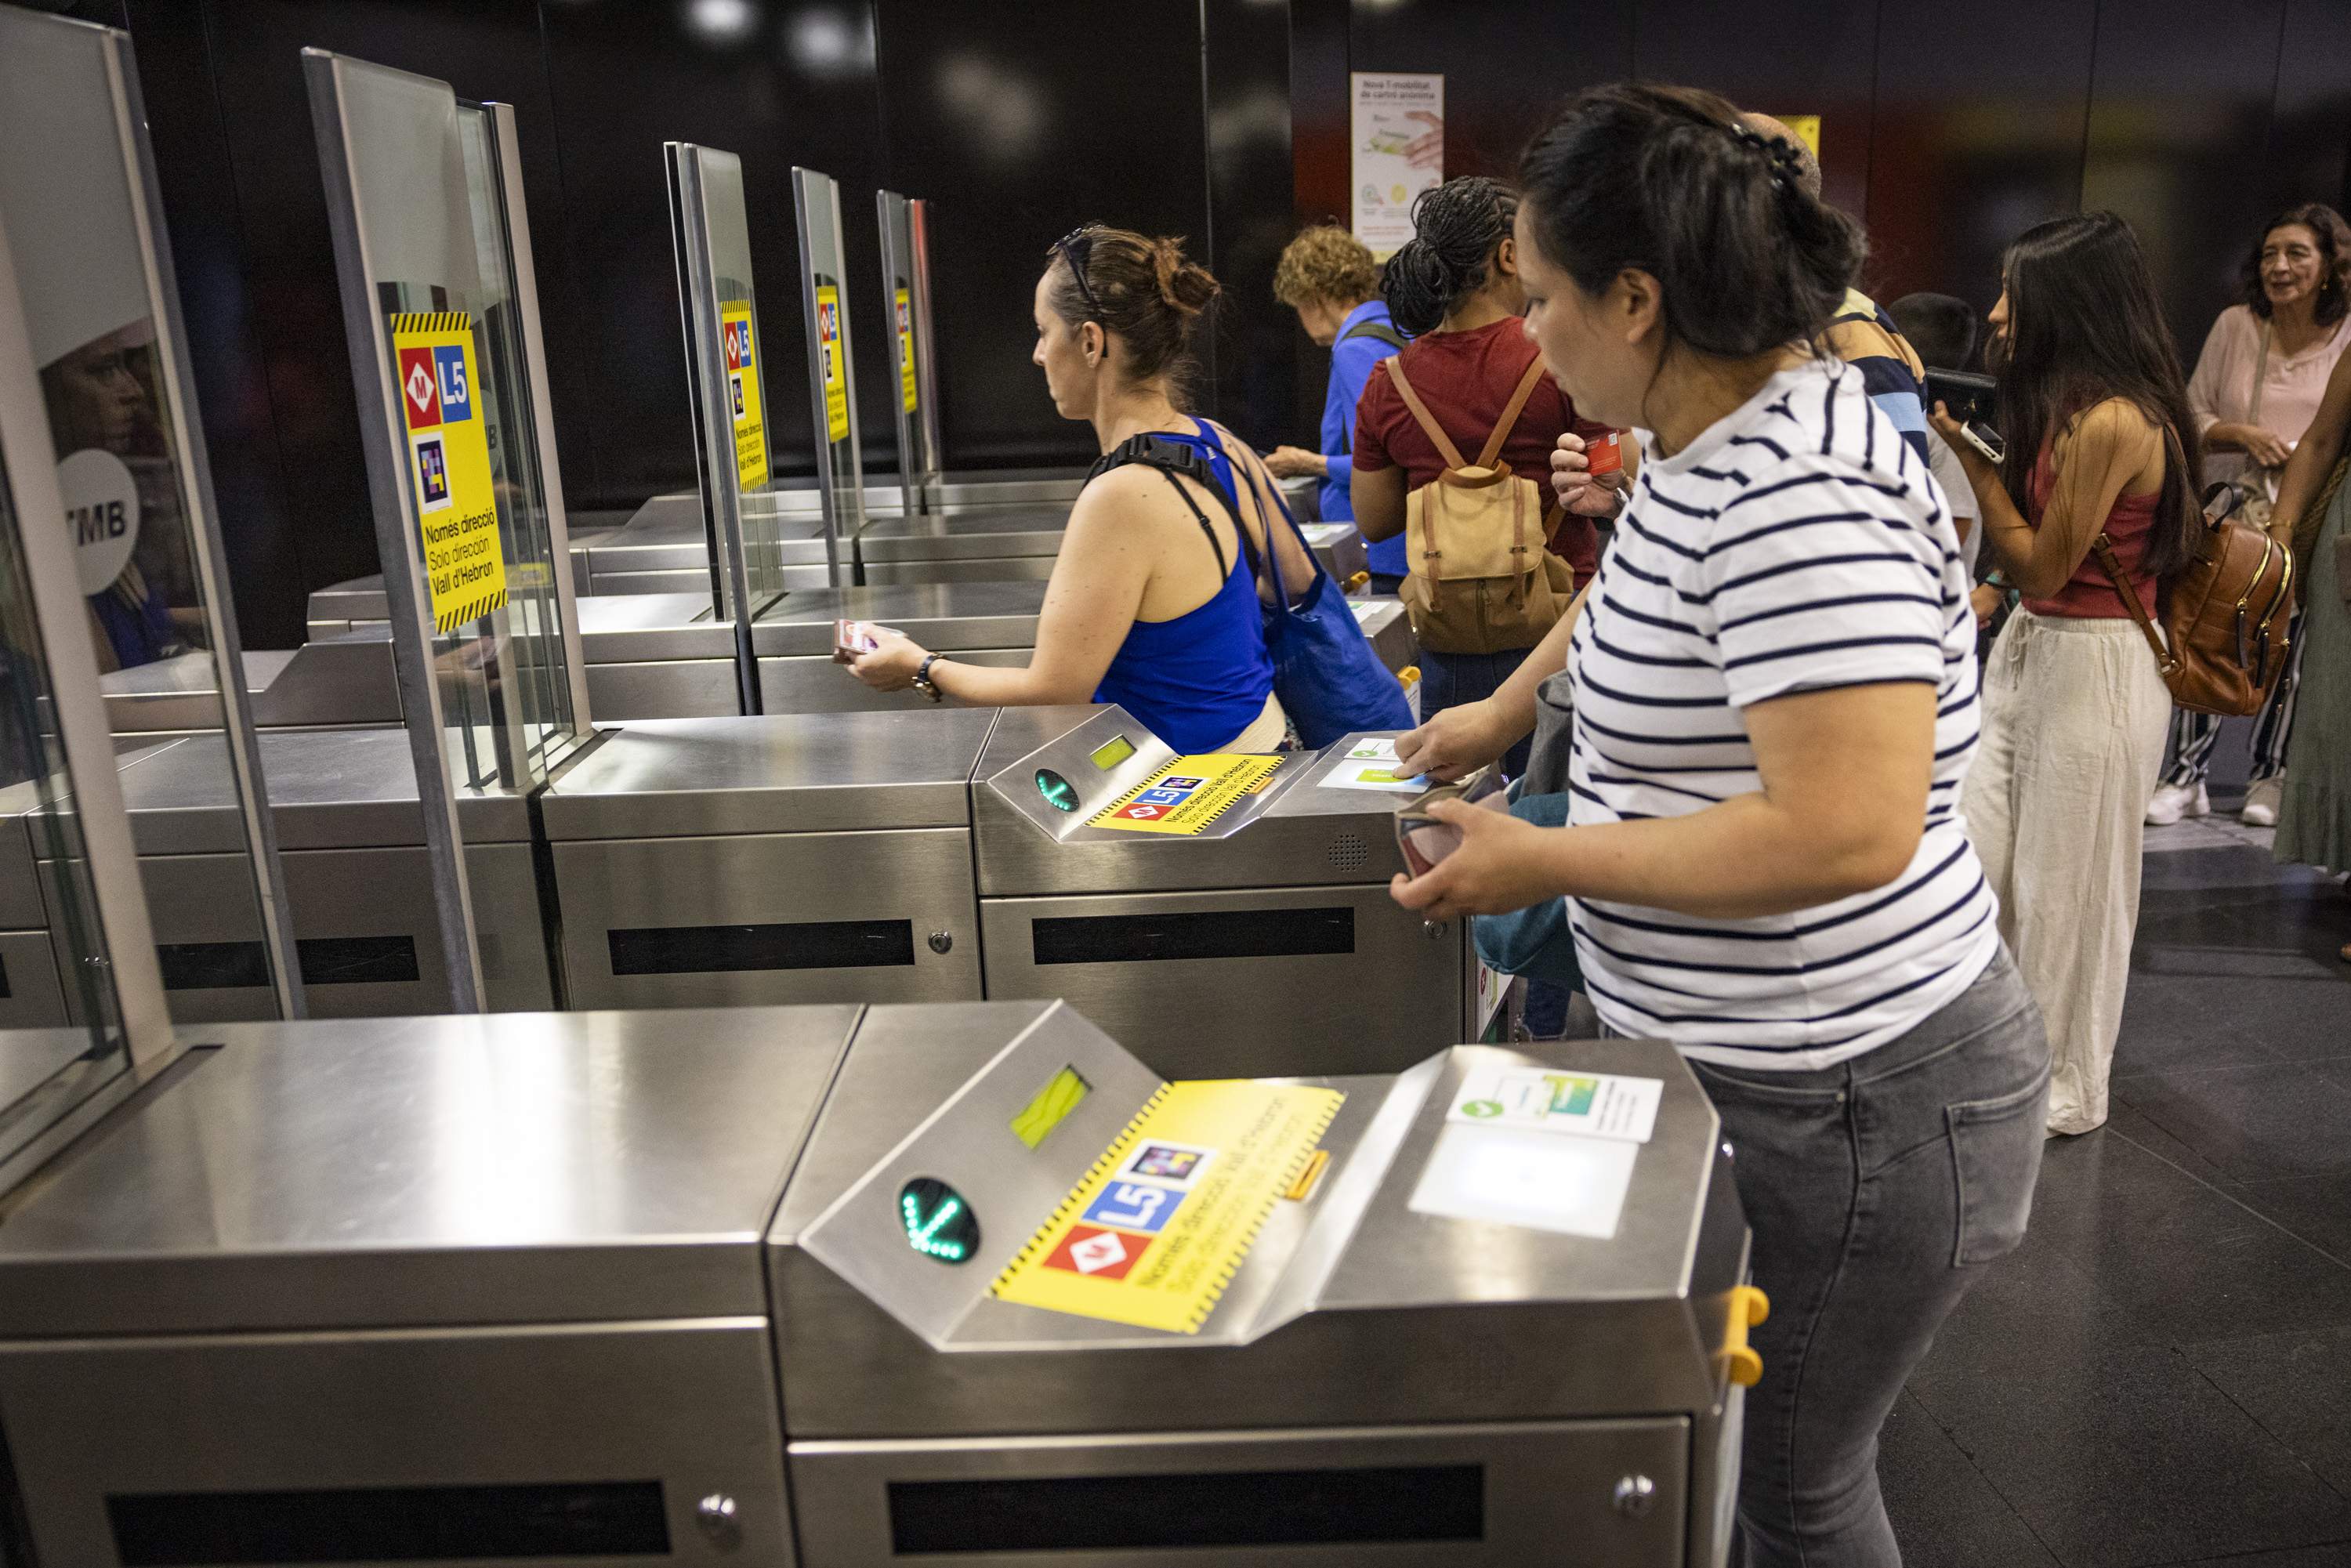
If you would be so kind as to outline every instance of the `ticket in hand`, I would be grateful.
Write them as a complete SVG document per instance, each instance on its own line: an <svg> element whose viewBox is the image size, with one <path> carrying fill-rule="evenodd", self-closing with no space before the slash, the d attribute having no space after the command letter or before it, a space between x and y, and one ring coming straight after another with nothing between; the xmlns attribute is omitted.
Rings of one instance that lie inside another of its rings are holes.
<svg viewBox="0 0 2351 1568"><path fill-rule="evenodd" d="M1620 471L1623 465L1619 433L1613 430L1603 435L1585 438L1585 448L1589 474L1595 476Z"/></svg>
<svg viewBox="0 0 2351 1568"><path fill-rule="evenodd" d="M837 620L833 661L844 664L854 663L857 658L878 648L877 633L900 634L893 629L865 621Z"/></svg>

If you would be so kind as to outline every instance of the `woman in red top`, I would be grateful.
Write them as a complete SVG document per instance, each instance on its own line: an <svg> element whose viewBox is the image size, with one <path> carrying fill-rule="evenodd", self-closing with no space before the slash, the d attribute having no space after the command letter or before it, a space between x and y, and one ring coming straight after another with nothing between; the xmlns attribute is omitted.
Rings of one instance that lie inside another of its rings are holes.
<svg viewBox="0 0 2351 1568"><path fill-rule="evenodd" d="M1415 339L1397 355L1414 389L1458 448L1475 455L1494 429L1539 350L1525 333L1525 292L1519 276L1512 229L1519 199L1510 187L1491 178L1462 176L1425 193L1414 204L1415 235L1387 262L1381 285L1392 319ZM1368 541L1383 540L1405 532L1407 494L1435 480L1447 464L1387 375L1374 373L1358 403L1351 492L1356 525ZM1539 378L1498 458L1516 475L1543 483L1557 438L1565 431L1593 437L1610 428L1581 421L1548 371ZM1452 653L1422 649L1421 717L1493 695L1524 660L1525 648L1489 653ZM1598 566L1599 538L1590 516L1565 517L1551 547L1573 567L1579 586ZM1507 772L1523 772L1527 747L1523 741L1504 759Z"/></svg>
<svg viewBox="0 0 2351 1568"><path fill-rule="evenodd" d="M2103 1124L2138 905L2143 820L2164 751L2170 696L2119 589L2091 547L2103 533L2148 613L2156 613L2158 583L2187 562L2192 547L2199 443L2182 375L2141 250L2126 223L2105 213L2052 220L2022 234L2003 260L2003 294L1991 315L2006 465L1987 462L1938 403L1932 422L1961 457L1983 509L1986 544L2023 600L1987 659L1982 742L1965 786L1961 810L2001 907L2001 926L2044 1015L2054 1059L2049 1130L2078 1134Z"/></svg>

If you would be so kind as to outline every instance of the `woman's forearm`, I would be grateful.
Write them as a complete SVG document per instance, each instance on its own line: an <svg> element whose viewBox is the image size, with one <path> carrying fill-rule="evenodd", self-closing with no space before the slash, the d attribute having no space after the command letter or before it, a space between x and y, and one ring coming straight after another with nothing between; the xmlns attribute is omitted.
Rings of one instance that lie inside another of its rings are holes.
<svg viewBox="0 0 2351 1568"><path fill-rule="evenodd" d="M1708 919L1756 918L1813 908L1886 885L1898 878L1917 849L1915 834L1907 846L1855 835L1833 818L1792 813L1754 792L1685 816L1593 824L1544 831L1547 876L1564 894L1644 906Z"/></svg>
<svg viewBox="0 0 2351 1568"><path fill-rule="evenodd" d="M1092 685L1081 687L1065 680L1058 682L1030 665L996 666L956 662L942 655L933 663L929 678L944 695L967 706L989 707L1067 705L1091 702L1094 691Z"/></svg>

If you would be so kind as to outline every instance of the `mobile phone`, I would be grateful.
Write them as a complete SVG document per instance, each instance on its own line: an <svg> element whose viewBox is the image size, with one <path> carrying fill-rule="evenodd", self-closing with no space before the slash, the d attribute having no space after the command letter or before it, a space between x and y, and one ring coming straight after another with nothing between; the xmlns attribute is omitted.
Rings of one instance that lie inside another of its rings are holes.
<svg viewBox="0 0 2351 1568"><path fill-rule="evenodd" d="M1424 875L1460 846L1464 836L1460 828L1430 817L1428 808L1440 800L1456 800L1506 814L1509 809L1505 780L1491 765L1463 779L1436 786L1398 807L1395 814L1395 829L1399 849L1413 877Z"/></svg>
<svg viewBox="0 0 2351 1568"><path fill-rule="evenodd" d="M1988 461L1997 465L2003 462L2004 444L1995 429L1997 382L1991 376L1929 368L1926 374L1928 413L1938 403L1961 425L1963 439Z"/></svg>

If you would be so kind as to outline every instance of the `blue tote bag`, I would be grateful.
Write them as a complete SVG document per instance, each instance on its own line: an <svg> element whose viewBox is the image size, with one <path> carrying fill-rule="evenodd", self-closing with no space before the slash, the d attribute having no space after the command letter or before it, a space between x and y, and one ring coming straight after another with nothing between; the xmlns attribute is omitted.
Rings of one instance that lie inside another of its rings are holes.
<svg viewBox="0 0 2351 1568"><path fill-rule="evenodd" d="M1356 731L1409 730L1416 722L1398 678L1379 661L1345 597L1314 555L1284 500L1269 495L1253 468L1248 476L1270 530L1275 512L1294 534L1315 572L1315 582L1294 606L1281 579L1279 550L1268 548L1270 562L1261 561L1246 528L1236 525L1254 576L1261 580L1270 565L1274 604L1264 611L1265 641L1274 671L1273 688L1304 747L1322 747Z"/></svg>

